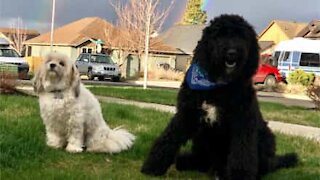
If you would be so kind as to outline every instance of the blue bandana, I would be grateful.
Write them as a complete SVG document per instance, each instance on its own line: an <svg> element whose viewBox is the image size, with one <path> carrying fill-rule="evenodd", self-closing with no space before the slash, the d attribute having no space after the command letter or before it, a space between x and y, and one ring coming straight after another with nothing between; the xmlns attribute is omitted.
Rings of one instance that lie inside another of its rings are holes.
<svg viewBox="0 0 320 180"><path fill-rule="evenodd" d="M225 83L219 83L211 82L208 77L208 73L196 63L192 63L187 72L187 83L192 90L210 90L214 89L223 85L225 85Z"/></svg>

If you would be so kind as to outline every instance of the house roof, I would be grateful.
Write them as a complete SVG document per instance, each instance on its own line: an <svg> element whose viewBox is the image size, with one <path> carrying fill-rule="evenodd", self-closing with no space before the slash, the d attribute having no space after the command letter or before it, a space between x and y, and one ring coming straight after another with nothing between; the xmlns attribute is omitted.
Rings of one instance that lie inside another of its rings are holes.
<svg viewBox="0 0 320 180"><path fill-rule="evenodd" d="M54 30L54 34L53 45L57 45L78 46L88 40L93 39L100 39L104 40L106 39L106 35L105 30L111 28L113 28L112 24L111 24L104 20L100 18L96 17L88 17L73 22L58 28ZM46 45L50 44L50 32L41 35L35 38L29 40L24 43L26 44L33 44Z"/></svg>
<svg viewBox="0 0 320 180"><path fill-rule="evenodd" d="M34 35L36 36L40 34L38 31L31 29L20 29L20 32L23 33L27 34L28 35ZM0 27L0 32L6 34L10 34L14 32L15 32L15 28L6 28L2 27L1 29Z"/></svg>
<svg viewBox="0 0 320 180"><path fill-rule="evenodd" d="M307 23L291 21L275 20L274 20L260 33L259 37L260 37L265 33L275 24L277 24L280 28L288 37L288 38L292 38L296 37L301 30L307 26Z"/></svg>
<svg viewBox="0 0 320 180"><path fill-rule="evenodd" d="M274 42L272 41L258 41L260 49L262 50L260 51L263 51L273 46L274 44Z"/></svg>
<svg viewBox="0 0 320 180"><path fill-rule="evenodd" d="M320 39L320 20L315 20L311 21L308 25L309 26L307 26L300 31L297 36L299 37L303 37L313 39Z"/></svg>
<svg viewBox="0 0 320 180"><path fill-rule="evenodd" d="M113 25L102 19L97 17L88 17L73 22L58 28L54 30L54 37L53 44L55 45L72 46L76 47L90 40L100 39L108 46L112 46L112 48L127 48L126 44L131 43L126 39L128 35L131 36L135 33L128 33L128 30L113 27ZM150 51L170 53L177 53L179 54L183 52L176 49L165 44L159 39L151 39L150 44ZM29 40L25 42L25 44L34 45L50 45L50 32L48 32L35 38Z"/></svg>
<svg viewBox="0 0 320 180"><path fill-rule="evenodd" d="M196 46L198 41L200 40L202 33L202 31L205 27L205 25L175 25L162 35L161 37L163 40L163 42L169 46L179 49L187 54L193 54L193 50L194 50Z"/></svg>

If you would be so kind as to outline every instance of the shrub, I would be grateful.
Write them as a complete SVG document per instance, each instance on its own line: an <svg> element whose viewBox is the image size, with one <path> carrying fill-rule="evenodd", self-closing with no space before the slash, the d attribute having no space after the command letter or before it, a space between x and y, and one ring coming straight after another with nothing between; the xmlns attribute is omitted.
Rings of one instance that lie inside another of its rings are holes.
<svg viewBox="0 0 320 180"><path fill-rule="evenodd" d="M314 85L312 85L308 87L307 90L307 94L309 97L313 102L314 103L317 110L320 110L320 86Z"/></svg>
<svg viewBox="0 0 320 180"><path fill-rule="evenodd" d="M172 69L165 70L164 68L155 68L152 72L148 72L148 76L150 79L159 80L167 80L182 81L184 77L184 73L183 72Z"/></svg>
<svg viewBox="0 0 320 180"><path fill-rule="evenodd" d="M315 75L312 73L307 73L302 70L298 69L298 70L293 71L295 72L290 73L287 80L289 84L300 84L304 86L308 86L312 85L315 79Z"/></svg>
<svg viewBox="0 0 320 180"><path fill-rule="evenodd" d="M17 75L9 72L6 72L0 71L0 93L3 94L12 94L16 92L17 80Z"/></svg>
<svg viewBox="0 0 320 180"><path fill-rule="evenodd" d="M18 77L18 72L17 74L18 69L16 65L6 64L0 64L0 93L3 94L11 94L16 92L17 81Z"/></svg>

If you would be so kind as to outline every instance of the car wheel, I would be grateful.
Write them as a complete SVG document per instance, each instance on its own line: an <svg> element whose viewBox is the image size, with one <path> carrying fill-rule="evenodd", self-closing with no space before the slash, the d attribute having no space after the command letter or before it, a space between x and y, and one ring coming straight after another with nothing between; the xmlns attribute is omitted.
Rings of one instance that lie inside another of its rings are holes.
<svg viewBox="0 0 320 180"><path fill-rule="evenodd" d="M114 82L119 82L120 81L120 77L118 75L117 77L113 77L111 80Z"/></svg>
<svg viewBox="0 0 320 180"><path fill-rule="evenodd" d="M27 80L30 79L28 75L28 70L22 70L22 71L18 73L18 78L23 80Z"/></svg>
<svg viewBox="0 0 320 180"><path fill-rule="evenodd" d="M105 78L103 76L99 76L98 79L99 81L103 81Z"/></svg>
<svg viewBox="0 0 320 180"><path fill-rule="evenodd" d="M90 71L92 70L88 71L87 75L89 80L94 80L94 77L92 71Z"/></svg>
<svg viewBox="0 0 320 180"><path fill-rule="evenodd" d="M264 83L264 85L268 87L272 87L276 85L276 80L275 76L271 75L269 75L265 78Z"/></svg>

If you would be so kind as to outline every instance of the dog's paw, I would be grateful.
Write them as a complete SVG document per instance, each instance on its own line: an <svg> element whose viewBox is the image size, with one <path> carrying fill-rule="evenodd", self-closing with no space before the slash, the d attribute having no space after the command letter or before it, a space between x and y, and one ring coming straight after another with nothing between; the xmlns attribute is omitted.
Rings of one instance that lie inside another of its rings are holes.
<svg viewBox="0 0 320 180"><path fill-rule="evenodd" d="M83 148L76 145L70 144L68 144L66 148L66 152L67 151L71 153L79 153L83 151Z"/></svg>
<svg viewBox="0 0 320 180"><path fill-rule="evenodd" d="M144 166L141 170L141 174L142 173L146 175L153 176L160 176L166 173L164 172L166 171L159 170L155 170L149 169L145 167Z"/></svg>
<svg viewBox="0 0 320 180"><path fill-rule="evenodd" d="M63 148L64 144L64 143L60 141L56 141L48 140L47 143L48 146L55 149Z"/></svg>

